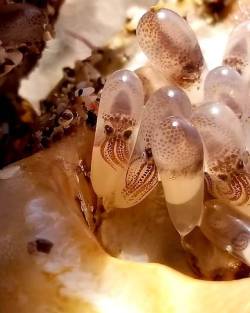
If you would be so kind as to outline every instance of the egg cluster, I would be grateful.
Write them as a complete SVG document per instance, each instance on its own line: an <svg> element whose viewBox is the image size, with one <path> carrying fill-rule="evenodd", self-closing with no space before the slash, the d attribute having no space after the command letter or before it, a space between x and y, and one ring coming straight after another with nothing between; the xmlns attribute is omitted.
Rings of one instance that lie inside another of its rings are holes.
<svg viewBox="0 0 250 313"><path fill-rule="evenodd" d="M250 175L248 150L250 145L248 125L249 113L248 99L249 95L250 33L250 21L245 21L234 29L230 36L226 49L222 66L208 71L197 39L187 21L171 10L153 8L144 14L139 23L137 33L139 45L148 58L155 74L166 79L166 86L154 91L144 104L144 94L150 93L139 77L133 72L126 70L120 70L112 74L107 80L102 93L99 110L92 159L91 177L94 190L102 200L106 209L124 208L132 206L141 201L161 182L163 187L170 218L183 239L197 226L213 244L240 259L246 264L250 265L250 219L247 217L250 211Z"/></svg>

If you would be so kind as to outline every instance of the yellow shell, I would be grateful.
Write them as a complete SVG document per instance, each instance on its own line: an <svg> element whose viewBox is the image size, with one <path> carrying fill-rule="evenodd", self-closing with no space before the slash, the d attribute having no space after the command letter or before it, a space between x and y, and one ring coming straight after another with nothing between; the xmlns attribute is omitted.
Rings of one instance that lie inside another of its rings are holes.
<svg viewBox="0 0 250 313"><path fill-rule="evenodd" d="M86 133L93 141L93 133L81 130L75 138L68 138L46 151L41 152L0 171L0 311L6 313L18 312L23 313L57 312L74 313L110 313L114 312L125 313L167 313L193 313L250 312L250 301L248 292L250 284L250 279L226 282L213 282L197 280L160 264L142 263L116 259L108 255L101 247L85 223L75 197L83 190L84 201L82 205L83 209L91 205L93 199L87 180L76 172L79 158L75 143L82 142L80 151L85 151L80 157L89 165L91 145L86 144ZM50 252L45 253L30 249L29 243L39 238L49 240L53 245ZM79 189L79 179L82 190Z"/></svg>

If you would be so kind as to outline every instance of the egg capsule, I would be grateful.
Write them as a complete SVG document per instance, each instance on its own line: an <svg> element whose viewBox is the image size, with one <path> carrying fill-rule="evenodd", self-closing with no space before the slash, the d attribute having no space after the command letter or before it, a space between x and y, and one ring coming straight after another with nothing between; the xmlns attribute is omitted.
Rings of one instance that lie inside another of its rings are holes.
<svg viewBox="0 0 250 313"><path fill-rule="evenodd" d="M199 277L208 280L232 280L236 278L241 265L241 261L214 245L203 233L199 227L197 227L181 240L182 246L185 251L187 255L187 260L194 273Z"/></svg>
<svg viewBox="0 0 250 313"><path fill-rule="evenodd" d="M203 208L204 181L203 170L203 145L199 134L195 128L188 122L181 118L172 116L166 119L155 129L152 142L152 153L160 175L164 191L166 201L170 217L176 229L182 237L186 235L193 230L195 226L199 226Z"/></svg>
<svg viewBox="0 0 250 313"><path fill-rule="evenodd" d="M249 200L250 193L249 184L249 175L245 168L242 157L245 150L244 143L242 142L243 134L242 128L239 120L232 110L224 104L218 103L217 102L204 104L197 108L194 112L191 120L193 124L199 132L203 140L205 151L205 160L206 180L209 193L213 195L216 198L223 199L231 202L235 205L245 205Z"/></svg>
<svg viewBox="0 0 250 313"><path fill-rule="evenodd" d="M187 92L197 102L200 95L201 86L201 82L206 70L205 62L199 45L196 37L193 31L185 20L173 11L166 9L152 9L144 14L140 20L137 29L137 36L140 47L149 59L151 63L169 79L182 88L184 88Z"/></svg>
<svg viewBox="0 0 250 313"><path fill-rule="evenodd" d="M248 92L249 92L250 80L250 20L246 20L248 21L243 22L236 27L234 29L230 35L226 48L223 61L223 64L229 66L233 68L240 73L244 80L247 85ZM250 107L247 102L246 108L244 126L245 139L246 147L249 152L250 148ZM247 99L248 101L248 94Z"/></svg>
<svg viewBox="0 0 250 313"><path fill-rule="evenodd" d="M240 120L243 128L244 135L245 145L248 151L250 148L250 142L249 127L247 121L248 112L247 106L248 98L248 94L247 85L243 78L237 71L230 67L226 66L220 66L210 71L207 76L204 83L204 101L217 101L222 102L232 109L237 116Z"/></svg>
<svg viewBox="0 0 250 313"><path fill-rule="evenodd" d="M226 47L224 56L223 60L223 64L229 66L233 68L241 74L245 79L248 83L250 78L249 75L249 69L250 63L249 65L250 55L250 20L243 22L233 29L232 33L230 34L228 42Z"/></svg>
<svg viewBox="0 0 250 313"><path fill-rule="evenodd" d="M142 114L144 98L143 89L140 79L133 72L126 70L120 70L115 72L107 79L101 97L97 121L95 137L92 155L91 172L91 178L94 190L99 197L103 197L110 198L122 173L126 168L132 152L136 139Z"/></svg>
<svg viewBox="0 0 250 313"><path fill-rule="evenodd" d="M234 207L225 202L217 200L210 200L205 203L205 207L202 221L201 226L201 230L210 241L216 246L238 258L248 265L250 265L250 219L246 216L241 213L237 212Z"/></svg>
<svg viewBox="0 0 250 313"><path fill-rule="evenodd" d="M162 87L152 94L152 95L147 102L145 107L136 143L132 156L128 166L126 176L123 184L122 191L117 193L116 201L116 205L120 207L126 207L134 205L144 199L158 183L158 175L156 166L152 154L151 146L152 144L152 136L153 132L158 126L161 121L172 115L181 116L188 119L191 115L191 104L186 94L179 87Z"/></svg>
<svg viewBox="0 0 250 313"><path fill-rule="evenodd" d="M204 101L217 101L222 102L231 108L238 117L242 118L246 110L247 90L246 85L243 79L237 71L232 68L225 66L220 66L210 71L206 77L204 84Z"/></svg>

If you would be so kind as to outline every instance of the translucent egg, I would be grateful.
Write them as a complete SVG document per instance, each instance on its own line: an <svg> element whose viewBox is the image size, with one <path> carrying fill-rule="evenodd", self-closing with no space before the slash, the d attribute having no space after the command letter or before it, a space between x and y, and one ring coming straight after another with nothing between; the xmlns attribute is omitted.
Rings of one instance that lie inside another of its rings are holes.
<svg viewBox="0 0 250 313"><path fill-rule="evenodd" d="M162 183L170 217L175 227L181 236L185 236L191 231L200 223L203 207L204 182L203 171L203 145L199 134L195 128L188 122L181 118L172 116L166 119L155 129L152 144L152 149L153 157L157 166Z"/></svg>
<svg viewBox="0 0 250 313"><path fill-rule="evenodd" d="M156 10L152 9L142 16L137 29L137 36L140 47L147 56L152 64L159 70L163 72L167 79L171 79L175 83L188 91L193 92L194 87L199 90L201 77L206 67L198 41L193 31L185 20L176 13L167 9Z"/></svg>
<svg viewBox="0 0 250 313"><path fill-rule="evenodd" d="M237 271L238 271L241 264L239 260L216 246L204 235L199 227L197 227L181 240L183 248L187 253L187 260L193 271L197 276L207 280L231 280L235 279Z"/></svg>
<svg viewBox="0 0 250 313"><path fill-rule="evenodd" d="M153 132L164 119L172 115L181 116L188 119L191 115L191 105L189 100L185 93L178 87L162 87L154 93L152 95L147 102L144 111L135 147L130 161L128 167L123 187L121 193L117 193L116 201L116 205L120 207L127 207L136 204L146 197L158 183L158 174L152 155L151 149Z"/></svg>
<svg viewBox="0 0 250 313"><path fill-rule="evenodd" d="M167 86L159 89L151 96L145 107L138 137L137 143L139 144L140 149L141 153L146 147L150 147L152 142L152 133L162 120L172 115L182 117L188 120L191 116L192 110L190 101L188 97L184 91L177 87L173 86Z"/></svg>
<svg viewBox="0 0 250 313"><path fill-rule="evenodd" d="M206 77L204 84L204 101L217 101L222 102L231 108L238 117L243 117L246 111L247 91L246 85L243 79L237 71L232 68L224 66L220 66L210 71Z"/></svg>
<svg viewBox="0 0 250 313"><path fill-rule="evenodd" d="M231 254L238 258L248 265L250 265L250 218L238 212L231 206L229 204L222 201L212 200L205 203L205 208L201 226L201 230L205 235L214 245Z"/></svg>
<svg viewBox="0 0 250 313"><path fill-rule="evenodd" d="M221 162L224 159L233 155L240 155L244 150L244 145L242 141L243 135L242 127L238 118L230 108L224 104L217 102L212 102L203 104L197 108L193 113L191 121L199 132L204 142L206 155L206 163L210 172L220 159Z"/></svg>
<svg viewBox="0 0 250 313"><path fill-rule="evenodd" d="M240 73L244 80L247 85L248 92L246 100L247 100L244 128L246 146L248 151L250 151L250 106L248 102L249 95L250 79L250 20L246 20L248 21L243 22L236 27L232 32L229 38L226 49L224 57L223 64L227 65L232 67Z"/></svg>
<svg viewBox="0 0 250 313"><path fill-rule="evenodd" d="M205 162L206 178L208 190L215 198L223 199L231 202L235 205L245 205L249 200L250 193L249 182L249 175L246 170L243 160L243 154L245 150L243 139L243 131L239 120L232 110L224 104L218 103L207 103L209 104L204 104L197 108L193 114L191 121L200 133L204 144L205 156Z"/></svg>
<svg viewBox="0 0 250 313"><path fill-rule="evenodd" d="M139 78L133 72L126 70L120 70L113 73L107 80L102 93L101 98L98 115L96 129L92 158L91 171L91 177L94 189L99 197L111 197L117 183L120 178L121 174L126 168L135 144L141 119L144 101L143 87Z"/></svg>
<svg viewBox="0 0 250 313"><path fill-rule="evenodd" d="M249 20L242 23L235 27L229 37L224 56L223 60L223 64L229 66L233 68L241 74L242 74L245 79L249 82L249 71L250 49L250 22Z"/></svg>

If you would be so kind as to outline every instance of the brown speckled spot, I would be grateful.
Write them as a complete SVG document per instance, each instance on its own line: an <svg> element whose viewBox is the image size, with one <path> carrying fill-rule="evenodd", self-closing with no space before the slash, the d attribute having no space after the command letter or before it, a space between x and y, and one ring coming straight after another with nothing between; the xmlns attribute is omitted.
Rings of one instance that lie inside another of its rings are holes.
<svg viewBox="0 0 250 313"><path fill-rule="evenodd" d="M47 239L39 238L38 238L34 241L28 242L27 246L27 250L29 254L34 254L37 252L46 253L44 254L48 254L50 253L53 246L53 243Z"/></svg>

